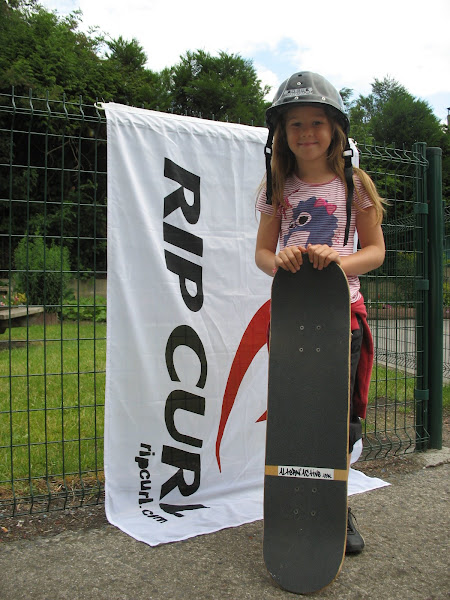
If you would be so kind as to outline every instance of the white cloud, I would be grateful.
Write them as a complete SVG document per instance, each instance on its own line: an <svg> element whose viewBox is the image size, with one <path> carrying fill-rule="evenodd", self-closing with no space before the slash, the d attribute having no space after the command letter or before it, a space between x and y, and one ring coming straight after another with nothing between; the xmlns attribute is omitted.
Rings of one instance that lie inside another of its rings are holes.
<svg viewBox="0 0 450 600"><path fill-rule="evenodd" d="M161 0L77 0L42 0L47 8L56 8L60 14L78 7L83 11L83 29L96 25L113 37L136 38L144 48L148 57L148 67L156 71L176 63L187 50L203 49L213 54L221 50L236 53L253 60L261 79L274 87L298 68L314 70L329 78L339 88L345 86L355 89L356 95L370 92L370 82L389 75L404 85L412 94L424 98L447 92L450 106L450 37L447 32L450 19L450 3L446 0L428 0L425 6L421 0L380 0L376 3L366 0L350 5L332 0L324 0L320 3L300 3L296 0L267 4L254 0L229 0L226 4L214 5L208 0L173 0L169 2ZM290 40L289 48L284 53L286 63L279 62L275 71L270 63L270 54L275 58L283 40ZM268 64L260 63L263 52Z"/></svg>
<svg viewBox="0 0 450 600"><path fill-rule="evenodd" d="M259 66L258 64L254 64L258 77L261 81L262 86L269 86L270 89L265 99L269 101L270 99L271 101L273 97L280 84L281 83L277 74L263 66Z"/></svg>

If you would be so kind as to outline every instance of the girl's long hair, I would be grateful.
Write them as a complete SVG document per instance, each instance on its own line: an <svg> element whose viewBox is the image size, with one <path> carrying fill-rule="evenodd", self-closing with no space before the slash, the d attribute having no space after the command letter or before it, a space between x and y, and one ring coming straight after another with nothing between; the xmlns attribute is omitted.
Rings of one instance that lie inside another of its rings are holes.
<svg viewBox="0 0 450 600"><path fill-rule="evenodd" d="M295 174L297 162L294 155L289 148L286 136L286 117L287 109L279 115L274 135L271 164L272 174L272 201L275 214L279 205L284 206L284 189L286 178ZM327 105L321 105L332 126L332 139L328 151L328 164L331 171L342 180L347 188L344 173L344 159L342 155L346 145L347 138L337 111ZM385 201L379 195L375 185L369 175L361 169L353 167L354 175L358 177L361 183L372 202L376 212L378 224L382 222ZM358 190L355 184L355 193L353 202L358 203Z"/></svg>

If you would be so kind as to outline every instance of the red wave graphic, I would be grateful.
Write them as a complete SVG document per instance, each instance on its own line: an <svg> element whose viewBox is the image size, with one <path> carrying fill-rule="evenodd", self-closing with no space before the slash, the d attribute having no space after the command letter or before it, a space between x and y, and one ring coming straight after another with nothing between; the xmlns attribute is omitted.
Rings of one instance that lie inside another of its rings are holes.
<svg viewBox="0 0 450 600"><path fill-rule="evenodd" d="M243 335L232 364L224 394L221 415L216 443L216 458L221 472L220 451L220 447L226 425L242 380L251 363L258 352L267 343L267 333L270 317L270 299L254 314ZM267 412L265 412L256 422L265 421Z"/></svg>

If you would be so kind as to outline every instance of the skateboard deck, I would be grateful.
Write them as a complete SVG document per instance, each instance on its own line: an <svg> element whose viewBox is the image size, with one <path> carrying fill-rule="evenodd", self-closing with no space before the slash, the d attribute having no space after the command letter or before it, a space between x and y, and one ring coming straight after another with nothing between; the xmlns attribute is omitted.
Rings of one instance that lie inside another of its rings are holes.
<svg viewBox="0 0 450 600"><path fill-rule="evenodd" d="M344 560L347 528L348 439L350 351L350 303L348 282L340 266L334 263L320 271L314 268L305 255L303 265L296 274L279 269L274 278L272 289L265 474L264 489L264 558L267 569L278 584L288 591L301 594L315 592L332 582L338 574Z"/></svg>

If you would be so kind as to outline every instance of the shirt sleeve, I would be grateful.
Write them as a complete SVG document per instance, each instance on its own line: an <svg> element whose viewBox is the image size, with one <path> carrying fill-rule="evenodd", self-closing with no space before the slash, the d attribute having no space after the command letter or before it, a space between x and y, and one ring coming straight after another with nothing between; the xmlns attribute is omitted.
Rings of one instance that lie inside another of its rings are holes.
<svg viewBox="0 0 450 600"><path fill-rule="evenodd" d="M374 204L373 203L364 186L359 178L360 177L355 176L354 179L355 185L357 192L357 194L354 202L354 206L357 213L370 207Z"/></svg>
<svg viewBox="0 0 450 600"><path fill-rule="evenodd" d="M267 197L266 192L266 188L265 184L259 193L256 203L256 209L260 212L266 214L270 216L274 215L274 210L272 204L266 204ZM275 216L280 219L280 209L279 207Z"/></svg>

